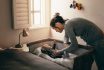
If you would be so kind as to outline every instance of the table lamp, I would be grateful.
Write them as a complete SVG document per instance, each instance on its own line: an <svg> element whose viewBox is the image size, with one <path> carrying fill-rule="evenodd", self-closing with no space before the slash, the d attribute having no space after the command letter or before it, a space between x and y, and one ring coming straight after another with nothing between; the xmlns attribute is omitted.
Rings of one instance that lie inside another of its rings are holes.
<svg viewBox="0 0 104 70"><path fill-rule="evenodd" d="M21 43L21 34L22 36L22 37L26 37L30 34L25 30L27 29L23 29L23 31L19 33L19 42L16 46L15 44L15 48L22 48Z"/></svg>

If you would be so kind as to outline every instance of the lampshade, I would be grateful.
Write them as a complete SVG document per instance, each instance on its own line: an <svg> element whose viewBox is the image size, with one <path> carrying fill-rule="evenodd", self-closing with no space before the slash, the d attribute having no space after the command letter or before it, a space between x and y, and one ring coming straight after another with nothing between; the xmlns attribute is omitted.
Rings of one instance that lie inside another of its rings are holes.
<svg viewBox="0 0 104 70"><path fill-rule="evenodd" d="M25 37L29 35L29 33L24 29L23 28L22 36Z"/></svg>

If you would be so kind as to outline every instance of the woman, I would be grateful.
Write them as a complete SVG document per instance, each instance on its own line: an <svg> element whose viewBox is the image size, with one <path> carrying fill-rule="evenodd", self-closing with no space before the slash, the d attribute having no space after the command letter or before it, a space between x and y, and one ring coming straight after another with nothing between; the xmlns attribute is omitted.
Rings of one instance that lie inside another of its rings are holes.
<svg viewBox="0 0 104 70"><path fill-rule="evenodd" d="M67 48L60 52L61 53L65 52L63 51L70 52L77 49L78 47L78 43L76 37L77 36L78 36L84 40L88 45L94 46L94 55L93 53L94 57L92 58L94 58L98 67L98 70L104 70L104 34L101 30L101 29L97 27L94 23L86 19L82 18L75 18L65 21L59 13L58 15L54 16L54 19L53 17L50 23L50 25L56 32L60 32L61 33L65 28L65 43L69 42L69 37L71 42L71 43L70 47ZM92 62L88 63L91 64L92 64ZM89 69L85 69L83 70L87 70Z"/></svg>

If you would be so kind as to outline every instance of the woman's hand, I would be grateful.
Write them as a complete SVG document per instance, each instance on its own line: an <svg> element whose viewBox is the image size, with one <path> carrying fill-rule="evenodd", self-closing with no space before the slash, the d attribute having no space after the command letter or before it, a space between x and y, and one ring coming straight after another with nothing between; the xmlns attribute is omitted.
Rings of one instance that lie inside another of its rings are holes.
<svg viewBox="0 0 104 70"><path fill-rule="evenodd" d="M53 50L53 52L52 57L55 58L61 58L62 56L58 50Z"/></svg>

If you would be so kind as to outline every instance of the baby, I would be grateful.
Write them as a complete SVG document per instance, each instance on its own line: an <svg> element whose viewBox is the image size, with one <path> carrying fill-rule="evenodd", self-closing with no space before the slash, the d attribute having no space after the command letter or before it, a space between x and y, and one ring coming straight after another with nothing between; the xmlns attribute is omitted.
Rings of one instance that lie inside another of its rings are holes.
<svg viewBox="0 0 104 70"><path fill-rule="evenodd" d="M68 68L73 68L74 60L75 59L73 58L77 56L73 54L68 53L70 54L68 55L73 55L75 56L72 58L69 58L65 59L67 58L62 58L62 55L60 55L56 57L54 56L54 52L58 51L56 50L58 49L52 49L52 47L47 44L45 44L41 47L38 47L38 48L34 50L34 54L35 54L41 57L49 60L57 63Z"/></svg>
<svg viewBox="0 0 104 70"><path fill-rule="evenodd" d="M58 58L56 57L61 58L62 56L63 55L58 55L56 56L55 52L57 52L57 49L53 48L54 46L53 47L47 44L46 44L42 45L42 46L37 48L34 50L34 54L38 55L39 56L43 55L44 54L45 54L52 58Z"/></svg>

